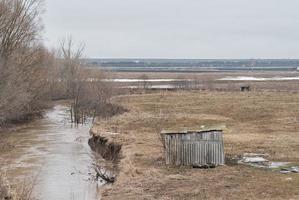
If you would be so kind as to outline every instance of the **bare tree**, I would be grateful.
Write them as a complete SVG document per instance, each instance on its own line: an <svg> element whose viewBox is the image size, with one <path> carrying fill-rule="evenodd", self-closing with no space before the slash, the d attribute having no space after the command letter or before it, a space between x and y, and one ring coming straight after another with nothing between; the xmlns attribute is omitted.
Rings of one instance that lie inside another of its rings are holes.
<svg viewBox="0 0 299 200"><path fill-rule="evenodd" d="M81 62L83 54L84 48L83 46L76 48L73 41L72 37L67 37L69 38L63 39L60 43L60 47L62 60L61 73L61 80L62 84L65 84L67 98L72 99L71 108L70 110L71 114L71 121L79 124L81 119L83 124L84 120L84 113L81 112L80 107L80 96L82 92L83 83L85 82L83 75L81 67L82 63Z"/></svg>
<svg viewBox="0 0 299 200"><path fill-rule="evenodd" d="M42 27L40 21L40 14L41 10L40 7L42 0L2 0L0 3L0 47L0 57L6 62L15 52L31 46L39 39L39 34Z"/></svg>
<svg viewBox="0 0 299 200"><path fill-rule="evenodd" d="M45 84L46 79L43 72L46 70L44 60L46 50L43 47L40 42L40 31L42 30L42 26L40 22L41 0L2 0L0 3L0 124L8 120L18 120L28 116L38 110L40 105L43 89L41 89Z"/></svg>
<svg viewBox="0 0 299 200"><path fill-rule="evenodd" d="M72 99L71 110L70 108L72 122L79 123L83 123L87 115L92 116L94 120L94 118L100 115L104 116L108 116L115 113L121 111L120 107L110 105L110 100L113 92L112 88L112 84L106 81L107 77L107 73L100 70L92 70L83 62L83 58L84 46L82 45L75 47L74 43L71 37L69 37L61 42L62 63L61 72L61 78L62 82L65 86L67 95L68 98Z"/></svg>
<svg viewBox="0 0 299 200"><path fill-rule="evenodd" d="M63 60L61 72L61 76L63 81L66 85L67 92L66 90L66 92L69 98L74 98L76 94L77 92L78 94L79 85L78 85L80 77L82 76L80 73L82 62L84 49L84 45L81 45L77 47L74 46L74 42L71 36L65 39L63 39L60 43L60 47L62 55Z"/></svg>

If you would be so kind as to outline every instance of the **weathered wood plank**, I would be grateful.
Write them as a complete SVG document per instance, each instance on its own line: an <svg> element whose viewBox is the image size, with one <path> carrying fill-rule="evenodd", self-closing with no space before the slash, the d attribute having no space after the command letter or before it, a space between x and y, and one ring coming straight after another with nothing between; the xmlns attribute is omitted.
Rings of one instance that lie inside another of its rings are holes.
<svg viewBox="0 0 299 200"><path fill-rule="evenodd" d="M188 165L195 166L214 165L216 166L225 164L224 154L223 135L222 131L207 131L203 132L195 132L183 134L182 133L172 134L165 134L164 138L166 146L166 150L165 154L166 164L177 165Z"/></svg>

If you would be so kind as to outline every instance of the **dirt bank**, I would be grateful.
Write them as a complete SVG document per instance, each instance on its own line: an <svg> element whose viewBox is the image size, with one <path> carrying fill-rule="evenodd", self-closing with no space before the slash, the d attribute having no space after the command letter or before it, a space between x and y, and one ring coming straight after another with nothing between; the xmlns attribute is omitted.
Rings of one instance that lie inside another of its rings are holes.
<svg viewBox="0 0 299 200"><path fill-rule="evenodd" d="M116 143L112 142L110 138L106 136L97 135L94 133L91 131L92 138L89 139L88 143L92 150L99 154L100 155L106 160L116 162L119 160L121 153L121 145Z"/></svg>
<svg viewBox="0 0 299 200"><path fill-rule="evenodd" d="M165 166L161 144L155 132L161 125L164 129L175 128L191 128L209 124L221 124L226 126L224 137L226 155L241 155L246 152L266 153L271 154L271 160L299 162L299 156L299 122L299 94L291 93L251 92L247 93L233 92L169 92L156 94L123 96L115 100L126 107L131 111L107 120L96 121L91 131L93 135L103 137L110 142L122 145L122 157L119 163L119 174L114 185L105 188L102 193L103 199L299 199L299 175L295 174L283 175L276 172L267 171L244 166L230 165L207 170L184 167L180 168Z"/></svg>

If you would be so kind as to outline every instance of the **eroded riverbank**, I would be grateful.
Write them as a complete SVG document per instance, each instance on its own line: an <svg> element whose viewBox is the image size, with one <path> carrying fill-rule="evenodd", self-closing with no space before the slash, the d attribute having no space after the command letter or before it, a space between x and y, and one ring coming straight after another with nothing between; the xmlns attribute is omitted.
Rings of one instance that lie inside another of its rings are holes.
<svg viewBox="0 0 299 200"><path fill-rule="evenodd" d="M33 196L39 199L47 200L60 199L84 199L89 200L98 199L98 189L102 184L90 180L90 173L93 173L91 166L94 161L94 154L88 145L89 133L91 122L81 125L74 125L69 122L69 115L67 106L58 105L46 112L44 118L36 120L17 130L9 133L1 133L1 143L7 147L0 151L0 155L1 171L6 173L9 181L14 185L22 186L25 180L27 185L29 182L34 184Z"/></svg>

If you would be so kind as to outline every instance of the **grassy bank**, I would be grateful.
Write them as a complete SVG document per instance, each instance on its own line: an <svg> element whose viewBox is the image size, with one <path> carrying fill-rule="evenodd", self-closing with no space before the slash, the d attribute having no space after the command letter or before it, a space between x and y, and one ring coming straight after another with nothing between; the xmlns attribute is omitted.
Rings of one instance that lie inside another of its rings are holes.
<svg viewBox="0 0 299 200"><path fill-rule="evenodd" d="M122 153L123 157L119 163L120 173L115 184L103 190L103 199L291 199L299 198L299 178L298 174L283 175L278 173L237 165L229 165L208 170L194 169L183 167L177 168L164 165L162 146L155 132L158 127L182 129L214 124L225 126L225 151L228 156L241 155L246 152L263 153L270 153L271 160L299 162L299 122L299 94L293 93L253 92L246 93L233 92L171 92L143 95L135 95L118 97L115 101L122 104L131 111L108 120L96 121L92 131L122 145Z"/></svg>

